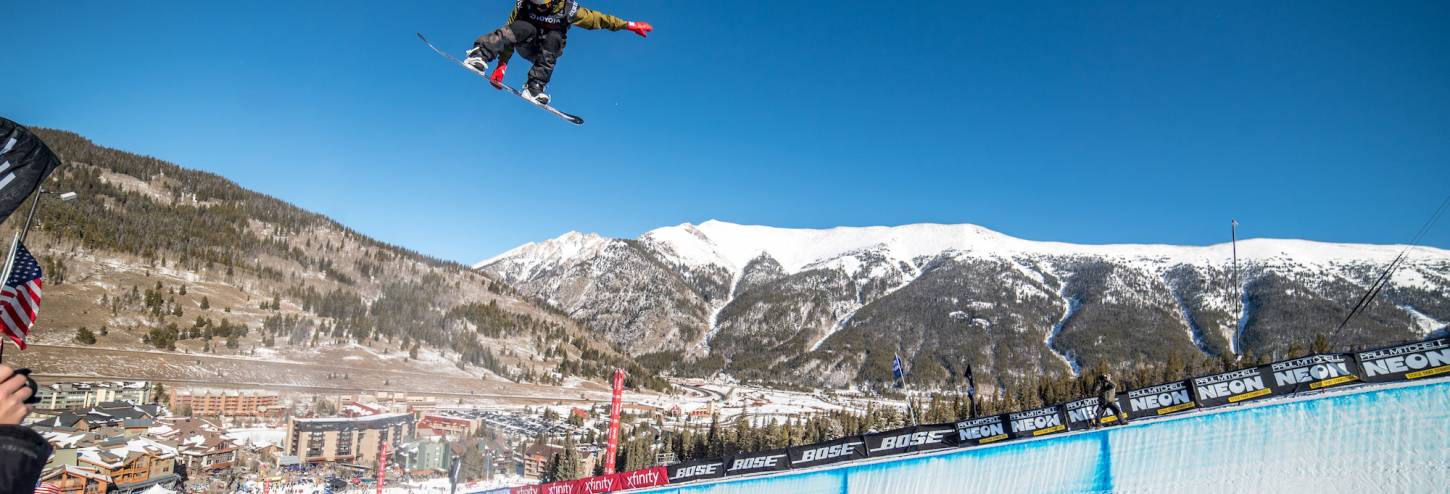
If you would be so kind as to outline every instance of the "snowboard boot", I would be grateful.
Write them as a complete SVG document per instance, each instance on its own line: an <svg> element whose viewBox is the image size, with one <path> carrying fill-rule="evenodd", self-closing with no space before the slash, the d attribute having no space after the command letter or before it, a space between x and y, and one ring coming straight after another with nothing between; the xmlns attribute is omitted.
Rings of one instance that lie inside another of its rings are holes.
<svg viewBox="0 0 1450 494"><path fill-rule="evenodd" d="M488 62L483 57L483 52L480 47L476 46L466 53L467 58L464 61L464 66L484 77L489 77L488 70Z"/></svg>
<svg viewBox="0 0 1450 494"><path fill-rule="evenodd" d="M550 100L550 96L544 92L544 85L535 81L530 81L525 84L522 94L523 98L541 105L547 105Z"/></svg>

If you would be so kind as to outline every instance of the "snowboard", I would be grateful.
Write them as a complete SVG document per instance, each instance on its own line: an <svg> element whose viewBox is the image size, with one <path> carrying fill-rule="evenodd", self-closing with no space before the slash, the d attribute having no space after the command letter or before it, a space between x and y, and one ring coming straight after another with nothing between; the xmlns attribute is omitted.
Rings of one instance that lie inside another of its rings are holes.
<svg viewBox="0 0 1450 494"><path fill-rule="evenodd" d="M482 77L497 89L504 90L526 102L576 125L581 125L585 122L581 117L564 112L546 104L541 104L523 97L522 92L514 87L503 84L495 83L486 76L475 71L466 66L463 61L452 55L439 49L420 33L415 33L432 50L470 73Z"/></svg>

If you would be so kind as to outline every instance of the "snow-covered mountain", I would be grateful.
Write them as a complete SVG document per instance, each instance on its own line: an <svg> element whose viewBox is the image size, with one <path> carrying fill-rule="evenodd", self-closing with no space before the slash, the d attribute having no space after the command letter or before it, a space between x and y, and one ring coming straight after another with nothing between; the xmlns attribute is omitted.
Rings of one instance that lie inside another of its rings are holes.
<svg viewBox="0 0 1450 494"><path fill-rule="evenodd" d="M1414 248L1377 303L1347 328L1334 334L1334 328L1380 271L1406 248L1398 245L1333 244L1298 240L1252 239L1237 243L1240 292L1233 283L1233 246L1083 245L1018 239L979 226L922 224L888 227L846 227L818 230L742 225L713 221L659 228L630 241L572 232L555 239L524 245L474 266L580 319L635 354L682 362L694 370L724 370L740 377L839 385L889 376L889 355L898 352L913 359L916 380L944 379L965 365L1026 376L1068 372L1099 363L1118 366L1142 360L1195 359L1282 353L1321 334L1344 346L1413 338L1444 329L1450 318L1450 250Z"/></svg>

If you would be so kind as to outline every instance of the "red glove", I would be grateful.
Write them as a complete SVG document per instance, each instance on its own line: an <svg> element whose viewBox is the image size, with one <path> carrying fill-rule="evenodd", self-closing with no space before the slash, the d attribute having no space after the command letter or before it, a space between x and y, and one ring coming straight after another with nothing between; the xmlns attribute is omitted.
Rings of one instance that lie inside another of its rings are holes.
<svg viewBox="0 0 1450 494"><path fill-rule="evenodd" d="M507 63L500 63L493 72L489 80L494 86L501 89L507 67Z"/></svg>
<svg viewBox="0 0 1450 494"><path fill-rule="evenodd" d="M636 33L642 37L647 37L649 32L652 32L654 28L648 23L641 21L631 21L627 23L626 29Z"/></svg>

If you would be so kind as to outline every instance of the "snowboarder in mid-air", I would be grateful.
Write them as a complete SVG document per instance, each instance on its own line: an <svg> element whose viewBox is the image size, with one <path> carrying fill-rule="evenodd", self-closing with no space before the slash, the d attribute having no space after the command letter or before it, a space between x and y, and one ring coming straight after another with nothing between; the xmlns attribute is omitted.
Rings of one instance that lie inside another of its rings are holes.
<svg viewBox="0 0 1450 494"><path fill-rule="evenodd" d="M581 7L576 0L516 0L516 4L506 25L492 33L479 37L463 62L466 67L486 77L496 85L501 84L510 59L515 50L533 64L521 96L533 103L547 105L550 97L544 92L557 62L565 47L569 28L575 26L590 29L629 30L645 38L654 29L648 22L630 21ZM489 63L498 60L498 65L492 74L488 74Z"/></svg>

